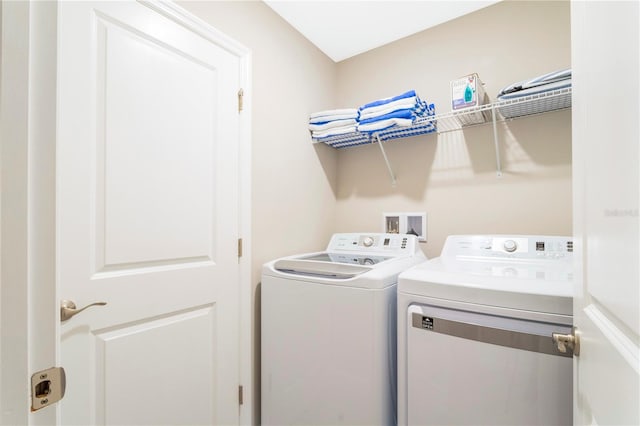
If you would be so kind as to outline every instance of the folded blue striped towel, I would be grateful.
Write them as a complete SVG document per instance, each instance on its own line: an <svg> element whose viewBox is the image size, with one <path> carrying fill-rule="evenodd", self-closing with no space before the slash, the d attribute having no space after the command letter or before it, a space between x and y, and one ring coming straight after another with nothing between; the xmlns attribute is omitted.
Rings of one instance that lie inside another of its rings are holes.
<svg viewBox="0 0 640 426"><path fill-rule="evenodd" d="M410 90L399 95L370 102L356 109L349 108L321 111L310 114L309 123L312 139L319 141L333 140L336 144L348 143L363 143L369 140L371 133L394 128L402 129L411 126L418 118L431 116L435 115L435 108L433 104L429 104L421 100L416 94L415 90Z"/></svg>
<svg viewBox="0 0 640 426"><path fill-rule="evenodd" d="M425 102L421 101L420 105L414 108L398 110L384 115L368 119L362 120L358 123L358 131L370 133L388 129L394 127L404 127L412 125L416 120L423 117L427 117L435 115L435 108L434 104L426 104Z"/></svg>
<svg viewBox="0 0 640 426"><path fill-rule="evenodd" d="M403 109L394 111L393 112L366 119L361 119L359 122L360 125L364 124L373 123L371 122L381 121L393 118L410 119L414 119L417 115L412 108Z"/></svg>
<svg viewBox="0 0 640 426"><path fill-rule="evenodd" d="M361 120L375 117L387 114L398 110L414 108L418 103L419 105L419 100L417 96L414 96L409 98L405 98L390 102L386 104L381 105L367 108L360 111L359 119Z"/></svg>
<svg viewBox="0 0 640 426"><path fill-rule="evenodd" d="M360 107L359 110L361 111L365 109L378 106L383 105L399 100L407 98L415 97L416 95L415 90L411 90L399 95L374 101L366 104Z"/></svg>
<svg viewBox="0 0 640 426"><path fill-rule="evenodd" d="M395 127L403 127L410 126L417 118L429 116L434 114L435 109L433 104L428 104L420 99L414 90L410 90L400 95L371 102L364 105L359 108L360 113L358 127L358 131L370 133Z"/></svg>
<svg viewBox="0 0 640 426"><path fill-rule="evenodd" d="M403 118L387 118L389 119L378 120L368 123L364 123L359 124L357 130L364 133L371 133L376 132L394 127L408 127L413 124L414 120L410 118L409 119Z"/></svg>
<svg viewBox="0 0 640 426"><path fill-rule="evenodd" d="M322 131L337 127L340 127L352 125L357 125L357 118L351 118L349 119L343 119L331 121L324 123L314 124L310 123L308 127L312 131Z"/></svg>
<svg viewBox="0 0 640 426"><path fill-rule="evenodd" d="M361 121L383 117L382 119L386 119L386 115L396 112L408 110L412 111L414 115L419 116L423 115L428 108L426 102L423 102L415 92L415 90L410 90L400 95L372 102L359 108L360 113L359 120Z"/></svg>

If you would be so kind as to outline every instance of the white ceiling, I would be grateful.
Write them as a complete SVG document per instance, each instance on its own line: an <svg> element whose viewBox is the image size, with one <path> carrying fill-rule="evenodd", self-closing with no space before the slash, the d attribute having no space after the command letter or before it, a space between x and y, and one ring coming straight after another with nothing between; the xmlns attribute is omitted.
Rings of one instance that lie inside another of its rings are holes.
<svg viewBox="0 0 640 426"><path fill-rule="evenodd" d="M472 12L498 2L499 0L485 1L477 0L340 0L264 0L264 2L328 56L336 62L343 60Z"/></svg>

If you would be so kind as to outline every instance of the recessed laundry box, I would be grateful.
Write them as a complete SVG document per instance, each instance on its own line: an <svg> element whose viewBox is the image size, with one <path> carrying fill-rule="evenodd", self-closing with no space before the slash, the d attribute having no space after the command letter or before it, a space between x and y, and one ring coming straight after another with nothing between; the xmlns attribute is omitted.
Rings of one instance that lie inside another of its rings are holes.
<svg viewBox="0 0 640 426"><path fill-rule="evenodd" d="M261 298L261 413L263 425L394 425L396 417L396 284L399 273L426 260L414 235L388 234L352 234L334 234L325 251L288 257L267 263L263 268Z"/></svg>

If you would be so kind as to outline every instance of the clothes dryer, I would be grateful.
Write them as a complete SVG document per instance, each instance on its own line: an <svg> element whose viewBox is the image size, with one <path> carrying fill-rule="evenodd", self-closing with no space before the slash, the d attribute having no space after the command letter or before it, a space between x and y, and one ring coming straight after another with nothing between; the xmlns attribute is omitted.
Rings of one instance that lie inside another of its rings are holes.
<svg viewBox="0 0 640 426"><path fill-rule="evenodd" d="M398 425L572 425L572 348L568 347L562 352L551 337L553 333L572 334L572 240L564 237L508 235L448 236L441 256L400 274L398 288Z"/></svg>
<svg viewBox="0 0 640 426"><path fill-rule="evenodd" d="M325 251L287 257L267 263L263 268L261 294L261 415L263 425L394 425L396 417L396 288L398 275L408 268L426 260L414 235L386 234L351 234L334 234Z"/></svg>

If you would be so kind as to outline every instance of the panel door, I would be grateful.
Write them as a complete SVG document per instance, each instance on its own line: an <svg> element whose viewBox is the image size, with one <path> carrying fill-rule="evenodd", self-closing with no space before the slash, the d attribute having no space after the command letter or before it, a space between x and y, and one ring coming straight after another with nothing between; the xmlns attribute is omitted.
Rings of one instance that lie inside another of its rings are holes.
<svg viewBox="0 0 640 426"><path fill-rule="evenodd" d="M640 222L638 217L640 176L639 125L639 34L640 8L638 2L579 2L572 2L573 97L574 215L579 285L574 303L575 322L581 337L580 355L574 359L576 382L574 400L574 424L640 425L640 282Z"/></svg>
<svg viewBox="0 0 640 426"><path fill-rule="evenodd" d="M58 46L57 270L59 299L73 300L79 309L96 301L107 304L93 307L60 324L60 359L67 372L67 393L60 406L62 424L127 424L146 425L233 424L238 422L238 172L238 109L239 59L180 23L142 3L128 2L60 2L58 10L59 37Z"/></svg>

